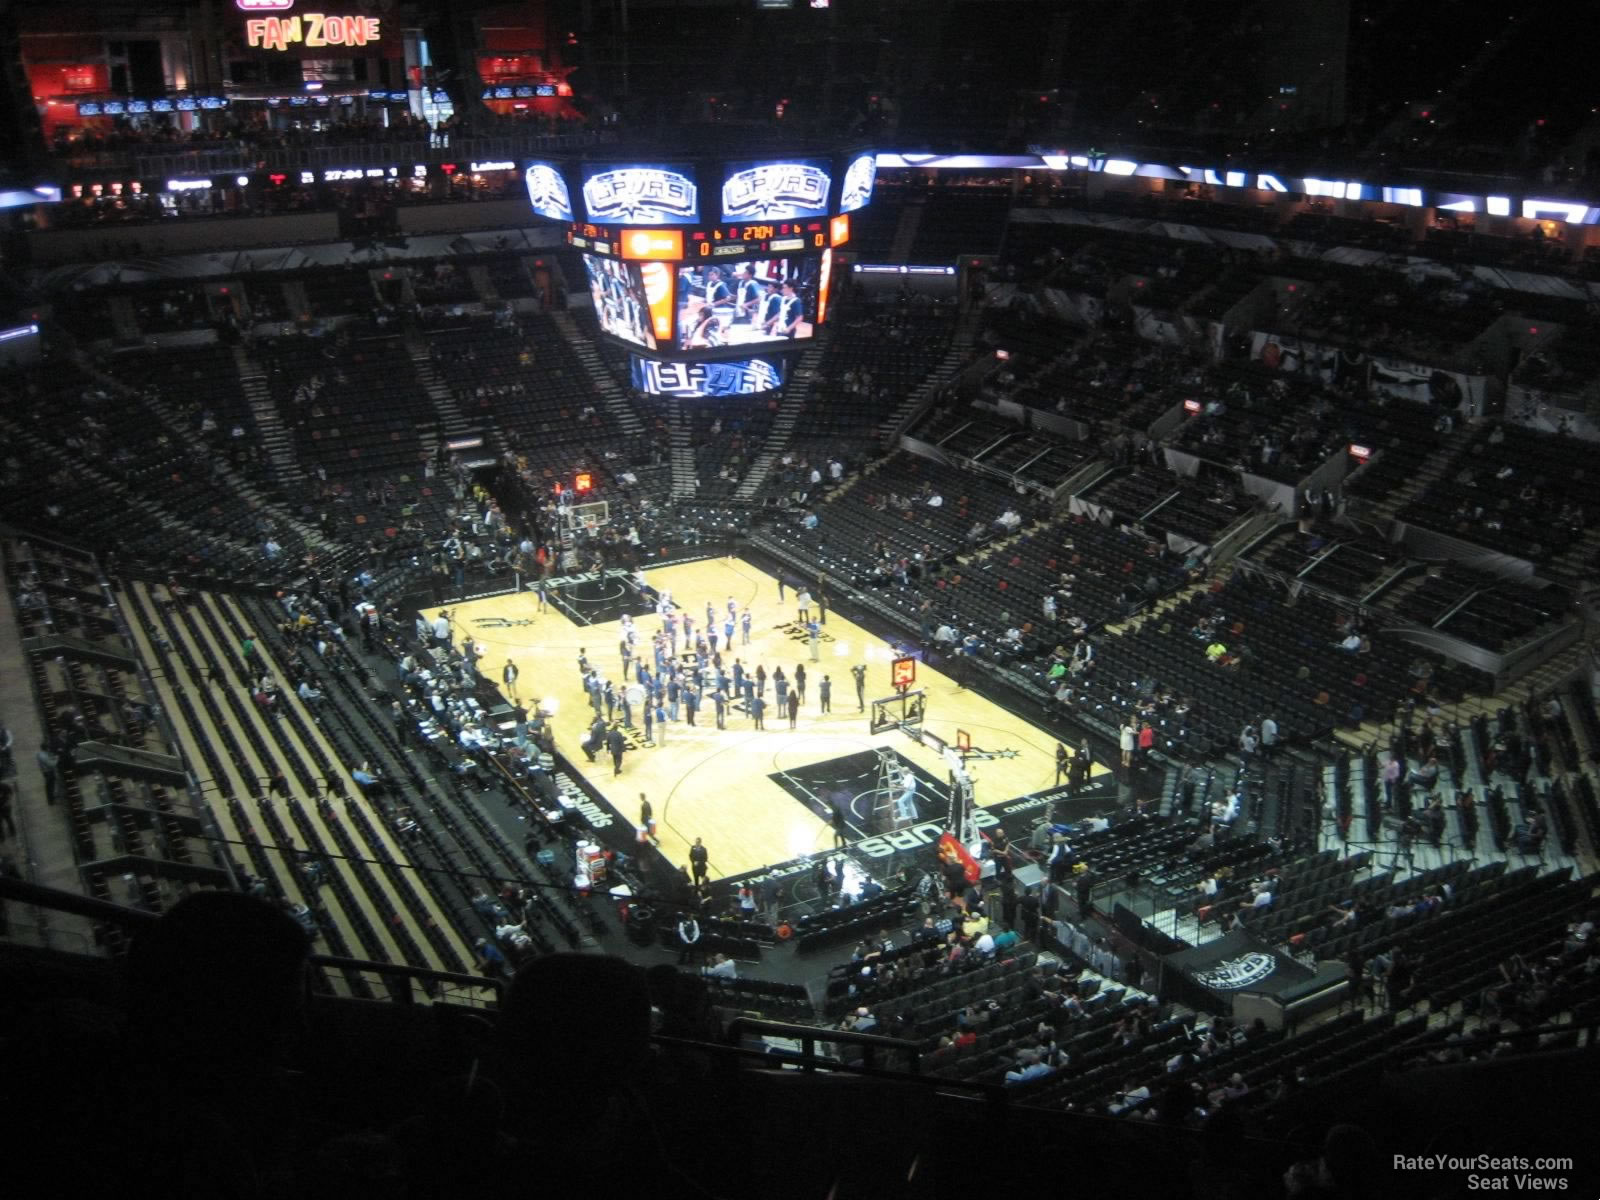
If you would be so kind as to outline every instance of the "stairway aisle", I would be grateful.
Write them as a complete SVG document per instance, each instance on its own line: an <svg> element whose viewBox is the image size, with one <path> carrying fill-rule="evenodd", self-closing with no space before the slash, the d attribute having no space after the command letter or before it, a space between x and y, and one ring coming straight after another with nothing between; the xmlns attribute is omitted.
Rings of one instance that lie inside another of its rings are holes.
<svg viewBox="0 0 1600 1200"><path fill-rule="evenodd" d="M234 345L233 354L243 393L253 413L272 467L279 481L286 484L302 482L307 478L295 454L290 434L271 395L265 370L242 345Z"/></svg>
<svg viewBox="0 0 1600 1200"><path fill-rule="evenodd" d="M428 396L439 418L438 425L443 441L448 442L484 436L483 431L463 413L452 392L434 367L425 338L414 331L407 335L405 341L415 374ZM430 430L418 429L418 436L423 448L431 458L438 453L439 443ZM484 457L492 457L497 451L485 441L484 449L479 453Z"/></svg>
<svg viewBox="0 0 1600 1200"><path fill-rule="evenodd" d="M888 262L897 264L908 263L911 250L915 244L926 209L926 198L918 197L908 200L901 210L895 234L891 243Z"/></svg>
<svg viewBox="0 0 1600 1200"><path fill-rule="evenodd" d="M694 498L698 491L698 482L690 426L685 416L681 402L673 402L669 424L672 468L672 498L687 500Z"/></svg>
<svg viewBox="0 0 1600 1200"><path fill-rule="evenodd" d="M629 396L602 358L596 346L582 334L569 312L555 311L549 314L556 327L582 364L601 397L606 409L622 432L630 438L644 433L645 427Z"/></svg>
<svg viewBox="0 0 1600 1200"><path fill-rule="evenodd" d="M275 518L293 529L311 548L322 549L329 545L318 529L300 520L284 505L268 498L250 481L220 459L214 466L218 474L236 493L254 502L257 507L271 512ZM264 370L246 355L241 347L234 347L235 364L240 366L240 380L265 444L268 430L260 425L263 407L268 413L286 454L288 438L268 393ZM179 414L154 390L141 397L142 402L161 419L179 442L189 435ZM79 354L79 367L102 382L108 389L132 396L133 388L98 369L89 357ZM292 479L305 479L290 456ZM275 470L279 463L273 448L270 444L267 449ZM252 372L247 378L246 369Z"/></svg>
<svg viewBox="0 0 1600 1200"><path fill-rule="evenodd" d="M946 352L938 365L920 385L910 393L880 426L879 436L884 447L892 449L892 443L932 401L967 362L970 351L975 342L982 320L982 310L974 306L961 314Z"/></svg>
<svg viewBox="0 0 1600 1200"><path fill-rule="evenodd" d="M825 325L798 359L792 374L784 385L784 394L777 413L757 455L732 496L736 501L749 502L757 499L774 466L792 440L801 413L810 397L816 394L817 373L827 346L827 328Z"/></svg>

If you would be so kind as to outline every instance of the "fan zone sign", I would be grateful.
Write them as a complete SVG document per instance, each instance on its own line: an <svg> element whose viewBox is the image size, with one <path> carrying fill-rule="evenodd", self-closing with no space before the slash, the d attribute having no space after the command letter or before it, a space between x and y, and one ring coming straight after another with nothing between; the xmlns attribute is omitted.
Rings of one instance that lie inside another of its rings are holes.
<svg viewBox="0 0 1600 1200"><path fill-rule="evenodd" d="M381 40L381 20L375 17L305 13L292 16L252 18L245 22L247 45L253 49L284 51L293 46L316 48L365 46Z"/></svg>
<svg viewBox="0 0 1600 1200"><path fill-rule="evenodd" d="M727 177L723 185L722 208L724 220L773 219L790 219L821 215L827 211L828 194L831 181L828 173L816 167L800 163L769 163L744 169Z"/></svg>
<svg viewBox="0 0 1600 1200"><path fill-rule="evenodd" d="M598 223L663 224L692 223L698 219L697 187L690 178L678 172L655 167L623 167L597 173L589 177L583 185L583 197L589 221Z"/></svg>

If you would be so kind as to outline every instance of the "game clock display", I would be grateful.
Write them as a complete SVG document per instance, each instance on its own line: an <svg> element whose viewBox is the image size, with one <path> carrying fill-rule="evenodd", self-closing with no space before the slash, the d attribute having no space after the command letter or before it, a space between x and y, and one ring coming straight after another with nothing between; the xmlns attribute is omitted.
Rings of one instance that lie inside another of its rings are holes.
<svg viewBox="0 0 1600 1200"><path fill-rule="evenodd" d="M576 249L630 260L695 261L759 258L842 246L850 240L849 216L841 215L825 220L759 222L690 229L664 227L636 228L578 223L571 225L567 239Z"/></svg>

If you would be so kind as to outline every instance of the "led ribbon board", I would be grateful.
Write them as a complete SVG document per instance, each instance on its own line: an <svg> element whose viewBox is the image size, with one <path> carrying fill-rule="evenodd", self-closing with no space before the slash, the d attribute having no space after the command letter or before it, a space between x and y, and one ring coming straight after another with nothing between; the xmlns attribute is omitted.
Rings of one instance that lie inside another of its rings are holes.
<svg viewBox="0 0 1600 1200"><path fill-rule="evenodd" d="M724 221L765 220L782 220L827 215L831 179L829 172L812 162L775 162L771 163L735 164L722 186L722 217Z"/></svg>
<svg viewBox="0 0 1600 1200"><path fill-rule="evenodd" d="M847 168L844 176L839 211L844 214L861 209L869 203L874 189L877 165L875 154L862 154L852 161Z"/></svg>
<svg viewBox="0 0 1600 1200"><path fill-rule="evenodd" d="M709 396L752 395L768 392L781 386L783 379L780 361L758 358L721 362L666 362L632 356L633 387L648 394L693 398Z"/></svg>
<svg viewBox="0 0 1600 1200"><path fill-rule="evenodd" d="M537 162L526 167L525 183L534 213L549 219L570 222L575 220L568 185L556 167L549 163Z"/></svg>
<svg viewBox="0 0 1600 1200"><path fill-rule="evenodd" d="M699 219L698 192L695 182L680 171L654 166L628 166L601 170L587 175L582 190L587 221L599 223L640 224L695 224Z"/></svg>

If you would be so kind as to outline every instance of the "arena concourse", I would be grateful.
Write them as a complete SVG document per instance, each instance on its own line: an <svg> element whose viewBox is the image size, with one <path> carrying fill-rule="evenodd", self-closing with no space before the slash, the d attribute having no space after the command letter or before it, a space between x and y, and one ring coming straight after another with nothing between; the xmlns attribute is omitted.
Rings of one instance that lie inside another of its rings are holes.
<svg viewBox="0 0 1600 1200"><path fill-rule="evenodd" d="M261 1197L601 1186L670 1196L947 1197L995 1188L1135 1190L1176 1197L1451 1197L1487 1189L1591 1191L1600 781L1596 656L1600 144L1570 18L1540 5L1489 22L1358 0L1294 16L1239 2L1210 17L1176 2L857 4L376 5L358 15L176 1L135 8L20 3L5 13L0 270L0 962L11 1163L69 1196L154 1177L179 1195ZM775 64L760 84L731 65L754 56ZM692 94L668 61L700 63Z"/></svg>

